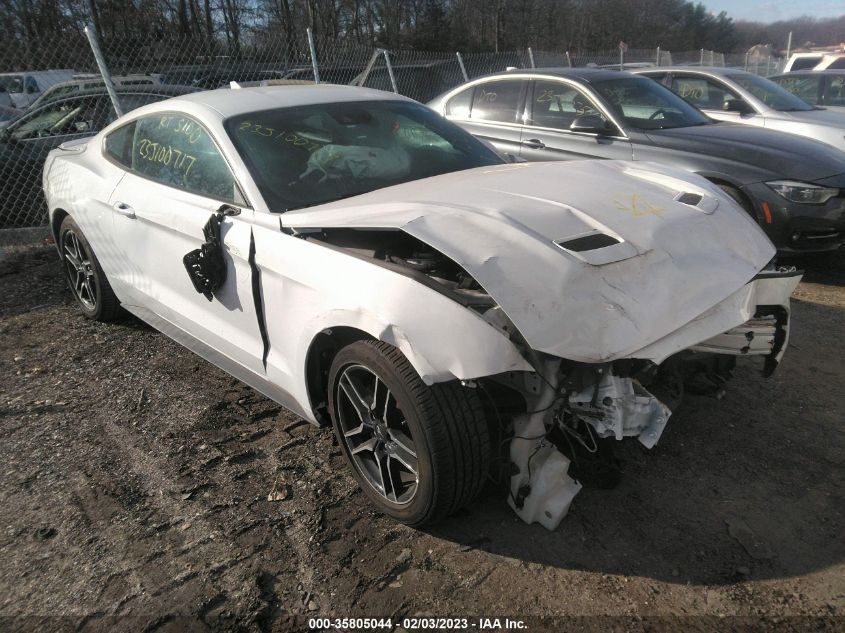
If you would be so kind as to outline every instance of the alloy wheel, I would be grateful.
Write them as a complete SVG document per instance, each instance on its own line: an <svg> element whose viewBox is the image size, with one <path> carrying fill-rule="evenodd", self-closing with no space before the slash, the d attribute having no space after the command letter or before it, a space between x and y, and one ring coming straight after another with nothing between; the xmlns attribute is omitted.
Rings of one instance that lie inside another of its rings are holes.
<svg viewBox="0 0 845 633"><path fill-rule="evenodd" d="M405 417L388 387L373 371L362 365L350 365L344 369L338 380L336 399L342 440L354 466L372 488L392 504L405 505L412 501L418 489L418 470L417 449Z"/></svg>
<svg viewBox="0 0 845 633"><path fill-rule="evenodd" d="M97 297L94 265L91 258L76 233L72 230L66 230L63 236L62 243L63 252L62 253L71 287L78 301L89 311L95 310L97 305Z"/></svg>

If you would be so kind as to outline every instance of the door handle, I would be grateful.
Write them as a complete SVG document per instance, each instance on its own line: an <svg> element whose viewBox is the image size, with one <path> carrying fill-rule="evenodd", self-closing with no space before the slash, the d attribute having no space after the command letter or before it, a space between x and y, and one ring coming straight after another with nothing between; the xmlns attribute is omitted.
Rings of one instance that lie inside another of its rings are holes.
<svg viewBox="0 0 845 633"><path fill-rule="evenodd" d="M136 218L135 210L129 205L125 203L119 201L114 203L113 207L116 212L128 218L132 219Z"/></svg>
<svg viewBox="0 0 845 633"><path fill-rule="evenodd" d="M542 149L546 147L544 143L538 139L529 139L521 142L521 144L531 149Z"/></svg>

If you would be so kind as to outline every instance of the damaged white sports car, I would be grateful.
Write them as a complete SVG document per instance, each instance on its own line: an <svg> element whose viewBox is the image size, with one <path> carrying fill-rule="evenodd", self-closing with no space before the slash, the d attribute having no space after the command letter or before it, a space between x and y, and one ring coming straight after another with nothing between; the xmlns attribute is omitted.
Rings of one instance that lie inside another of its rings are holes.
<svg viewBox="0 0 845 633"><path fill-rule="evenodd" d="M751 218L715 186L688 173L648 165L609 161L509 164L483 144L417 102L382 92L336 85L215 90L187 95L135 110L90 139L70 142L49 154L43 180L54 234L74 296L88 318L112 320L122 307L311 422L331 424L362 489L380 510L408 524L421 525L453 512L474 498L492 469L510 478L509 503L524 521L557 527L582 484L609 485L617 474L609 447L614 441L633 436L650 448L657 440L685 388L720 390L738 355L758 355L764 372L773 372L787 345L790 295L800 276L770 267L776 250Z"/></svg>

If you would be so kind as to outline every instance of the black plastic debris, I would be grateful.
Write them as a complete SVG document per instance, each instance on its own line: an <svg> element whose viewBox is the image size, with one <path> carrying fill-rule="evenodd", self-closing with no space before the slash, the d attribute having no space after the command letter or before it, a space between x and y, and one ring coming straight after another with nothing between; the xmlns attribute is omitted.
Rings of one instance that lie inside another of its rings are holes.
<svg viewBox="0 0 845 633"><path fill-rule="evenodd" d="M214 293L225 283L227 269L223 254L223 248L220 228L224 215L220 213L214 213L209 219L203 229L205 241L200 248L190 252L183 257L183 262L194 287L198 293L202 294L211 302Z"/></svg>

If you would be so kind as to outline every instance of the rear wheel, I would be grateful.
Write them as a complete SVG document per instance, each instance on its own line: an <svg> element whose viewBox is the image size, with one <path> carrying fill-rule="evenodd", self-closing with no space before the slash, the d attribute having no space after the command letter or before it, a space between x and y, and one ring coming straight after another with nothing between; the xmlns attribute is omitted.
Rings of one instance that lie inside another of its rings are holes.
<svg viewBox="0 0 845 633"><path fill-rule="evenodd" d="M374 341L358 341L342 349L335 358L331 367L329 403L335 434L362 490L380 511L406 524L421 526L453 513L474 499L482 489L490 466L490 440L483 408L477 393L455 382L427 386L400 351L385 343Z"/></svg>
<svg viewBox="0 0 845 633"><path fill-rule="evenodd" d="M71 217L67 215L61 223L58 244L68 284L80 308L85 316L93 320L106 322L115 320L120 312L120 305L90 245L77 224Z"/></svg>

